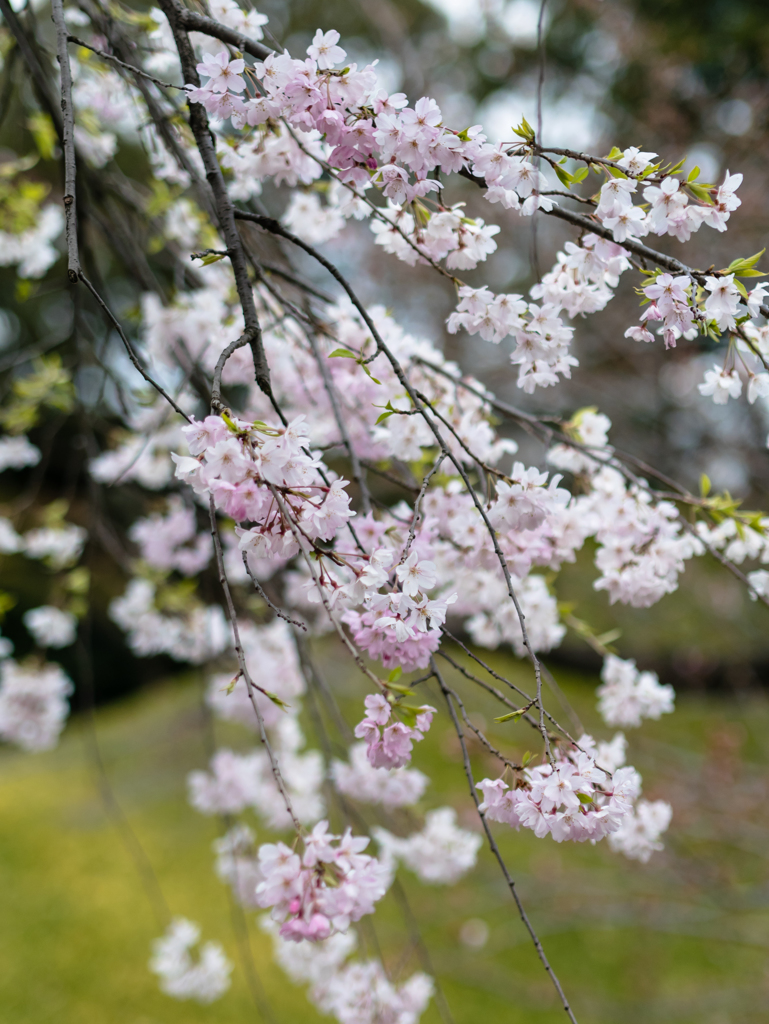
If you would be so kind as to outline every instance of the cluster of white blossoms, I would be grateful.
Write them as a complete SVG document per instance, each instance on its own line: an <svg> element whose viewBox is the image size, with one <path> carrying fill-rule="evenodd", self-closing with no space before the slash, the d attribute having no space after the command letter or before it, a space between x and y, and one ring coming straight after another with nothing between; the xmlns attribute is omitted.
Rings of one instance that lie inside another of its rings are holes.
<svg viewBox="0 0 769 1024"><path fill-rule="evenodd" d="M268 754L259 748L248 754L237 754L223 747L212 757L209 772L193 771L188 778L190 804L203 814L238 814L250 808L257 812L271 829L280 830L290 827L291 821L284 798L276 783ZM316 822L326 813L322 790L324 774L321 754L314 750L299 752L305 741L294 718L287 718L279 723L274 752L280 763L282 777L297 819L306 825Z"/></svg>
<svg viewBox="0 0 769 1024"><path fill-rule="evenodd" d="M17 533L9 519L0 516L0 554L11 554L22 553L31 559L43 561L53 570L60 570L69 567L79 560L87 538L87 532L84 528L68 522L32 529L23 534Z"/></svg>
<svg viewBox="0 0 769 1024"><path fill-rule="evenodd" d="M620 733L611 744L595 744L593 738L585 735L578 744L558 751L554 762L516 771L511 784L502 777L495 780L485 779L477 784L484 798L480 808L488 820L502 822L516 828L529 828L540 838L550 835L555 841L596 842L605 837L619 836L611 845L616 850L636 859L647 859L653 849L662 849L658 836L667 829L672 813L670 806L661 801L651 805L638 799L641 792L641 777L633 767L625 766L625 739Z"/></svg>
<svg viewBox="0 0 769 1024"><path fill-rule="evenodd" d="M385 858L391 858L402 863L428 884L454 884L475 866L478 852L483 840L481 835L458 827L456 823L456 811L449 806L427 812L423 829L405 838L397 837L383 828L376 828L373 833Z"/></svg>
<svg viewBox="0 0 769 1024"><path fill-rule="evenodd" d="M429 782L428 777L417 769L401 767L395 768L378 768L371 765L368 755L368 745L364 742L352 745L349 750L349 764L335 759L331 765L332 776L337 789L342 793L356 800L370 804L380 804L387 810L399 807L412 806L420 800Z"/></svg>
<svg viewBox="0 0 769 1024"><path fill-rule="evenodd" d="M221 606L197 604L187 610L165 612L157 607L158 587L150 580L136 577L130 581L124 595L112 601L109 611L111 619L126 632L128 645L135 654L144 657L165 653L177 660L197 664L208 661L228 648L231 643L231 637Z"/></svg>
<svg viewBox="0 0 769 1024"><path fill-rule="evenodd" d="M42 751L55 746L69 712L68 697L73 691L72 682L58 664L29 662L21 664L7 657L0 662L0 739L14 743L28 751Z"/></svg>
<svg viewBox="0 0 769 1024"><path fill-rule="evenodd" d="M605 659L601 674L602 684L598 689L598 709L606 724L611 726L638 727L644 718L659 719L662 714L671 713L674 709L675 694L672 686L660 684L656 673L637 670L634 660L624 660L610 653Z"/></svg>
<svg viewBox="0 0 769 1024"><path fill-rule="evenodd" d="M672 816L672 807L663 800L653 801L639 800L634 808L622 819L618 830L608 835L608 843L612 850L623 853L626 857L647 863L653 852L661 851L664 847L659 837L668 829Z"/></svg>
<svg viewBox="0 0 769 1024"><path fill-rule="evenodd" d="M221 997L229 988L233 965L226 956L220 944L210 941L199 945L201 927L183 918L174 918L164 935L153 943L153 954L149 964L150 970L159 977L161 989L168 995L181 1000L192 999L205 1005Z"/></svg>
<svg viewBox="0 0 769 1024"><path fill-rule="evenodd" d="M76 640L77 620L72 613L53 606L42 606L26 611L23 617L24 624L33 637L38 647L63 648L69 646Z"/></svg>
<svg viewBox="0 0 769 1024"><path fill-rule="evenodd" d="M9 436L0 437L0 473L9 468L16 469L37 465L41 457L41 452L25 435Z"/></svg>
<svg viewBox="0 0 769 1024"><path fill-rule="evenodd" d="M434 990L433 979L421 972L415 973L406 981L398 985L389 980L380 961L371 959L365 961L349 959L356 946L355 932L337 933L319 942L297 944L281 937L276 923L266 916L260 919L261 928L272 936L276 961L294 983L308 985L308 997L320 1012L332 1016L342 1024L414 1024L427 1007Z"/></svg>

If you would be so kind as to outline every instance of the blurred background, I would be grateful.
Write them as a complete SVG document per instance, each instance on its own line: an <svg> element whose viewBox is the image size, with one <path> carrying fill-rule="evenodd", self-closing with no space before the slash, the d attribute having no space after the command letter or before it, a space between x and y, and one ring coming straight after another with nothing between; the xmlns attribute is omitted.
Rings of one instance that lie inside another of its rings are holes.
<svg viewBox="0 0 769 1024"><path fill-rule="evenodd" d="M751 603L735 579L702 559L686 570L680 590L649 610L624 609L593 591L589 552L557 580L559 600L574 602L596 631L620 628L619 651L677 686L679 710L668 722L647 725L631 742L629 760L644 774L645 796L671 799L675 814L666 852L646 866L628 865L601 848L570 849L508 835L506 851L584 1021L743 1024L766 1021L769 1002L766 789L769 653L766 610ZM460 127L483 122L492 139L507 139L522 115L535 124L540 77L544 142L601 153L631 145L700 167L702 180L717 182L729 170L746 175L727 236L703 229L685 248L667 237L660 247L703 268L762 250L769 234L769 17L759 0L532 0L264 0L272 33L295 54L303 52L317 27L338 29L351 61L377 59L388 88L437 98L447 122ZM90 732L77 716L59 751L35 757L0 751L0 950L9 970L0 972L1 1017L16 1024L254 1020L241 977L230 996L212 1008L180 1006L158 994L144 966L149 938L159 931L84 754ZM608 309L575 324L579 368L571 381L528 397L518 391L506 349L444 332L454 295L425 268L412 268L374 252L367 226L354 224L326 252L343 269L353 268L363 298L392 306L403 325L442 344L447 355L519 408L567 414L594 403L613 420L611 441L696 489L702 472L753 508L767 509L767 406L740 401L717 407L695 387L719 353L702 338L668 352L623 338L639 304L629 272ZM228 907L207 851L215 830L184 802L184 776L207 759L199 711L200 680L167 658L135 659L105 612L110 599L124 590L125 578L106 535L88 547L94 601L91 631L99 735L111 784L153 863L170 902L227 944ZM13 269L0 267L0 404L39 352L59 353L65 366L79 366L74 386L95 427L91 436L75 411L48 409L29 436L45 455L39 467L0 476L0 514L23 514L31 522L56 497L71 502L69 519L87 521L86 460L116 429L101 370L73 336L73 307L61 261L40 281L17 281ZM484 853L474 887L416 893L431 924L429 938L459 1024L487 1013L502 1024L560 1018ZM519 219L495 206L491 219L502 226L497 254L467 277L470 283L525 293L571 235L556 221ZM0 153L39 154L34 176L41 187L59 188L59 167L52 141L19 101L28 89L18 53L1 33ZM13 555L0 557L1 588L18 596L2 626L22 658L32 646L20 618L49 591L45 567ZM588 727L600 660L572 634L548 660ZM123 317L136 326L143 283L106 247L95 254L109 295ZM469 804L448 739L437 731L427 752L443 799L466 815ZM270 965L265 939L251 935L279 1020L311 1019L307 1003ZM132 485L106 493L104 515L120 531L135 518L146 496ZM14 3L25 23L51 44L47 7ZM140 174L145 155L127 136L115 163L128 174ZM66 650L60 660L76 683L75 709L84 704L82 666ZM516 434L525 460L543 465L544 450ZM100 320L82 314L97 347L110 341ZM455 197L480 214L477 190L458 183ZM265 202L277 210L286 199L265 191ZM335 649L326 646L322 655L333 668ZM357 703L357 683L341 680Z"/></svg>

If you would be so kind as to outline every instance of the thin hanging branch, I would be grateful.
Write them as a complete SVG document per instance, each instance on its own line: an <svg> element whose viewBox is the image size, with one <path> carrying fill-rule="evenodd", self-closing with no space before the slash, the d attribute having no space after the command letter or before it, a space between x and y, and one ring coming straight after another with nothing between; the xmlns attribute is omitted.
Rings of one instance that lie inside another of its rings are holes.
<svg viewBox="0 0 769 1024"><path fill-rule="evenodd" d="M52 18L56 26L57 46L57 58L60 66L61 84L62 142L64 161L64 189L63 202L65 210L68 265L68 277L72 283L77 283L81 271L78 247L77 227L76 178L76 160L74 136L74 111L72 99L72 80L67 46L68 36L63 10L62 0L51 0Z"/></svg>

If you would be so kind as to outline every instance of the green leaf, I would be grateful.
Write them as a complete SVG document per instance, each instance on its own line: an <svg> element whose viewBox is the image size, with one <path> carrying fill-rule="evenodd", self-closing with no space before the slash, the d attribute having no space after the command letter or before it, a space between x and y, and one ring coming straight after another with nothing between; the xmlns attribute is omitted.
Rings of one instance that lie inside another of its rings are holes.
<svg viewBox="0 0 769 1024"><path fill-rule="evenodd" d="M747 290L740 280L735 280L734 284L744 299L747 301L748 297Z"/></svg>
<svg viewBox="0 0 769 1024"><path fill-rule="evenodd" d="M611 150L606 159L615 160L615 161L623 155L623 151L616 146L613 146Z"/></svg>
<svg viewBox="0 0 769 1024"><path fill-rule="evenodd" d="M666 174L669 176L674 174L681 170L686 160L686 157L684 157L676 164L667 170Z"/></svg>
<svg viewBox="0 0 769 1024"><path fill-rule="evenodd" d="M525 709L519 709L519 710L494 718L494 721L498 723L502 723L516 719L520 717L525 713Z"/></svg>
<svg viewBox="0 0 769 1024"><path fill-rule="evenodd" d="M710 478L704 473L702 473L700 479L700 493L703 498L707 497L711 490L711 486L712 486Z"/></svg>
<svg viewBox="0 0 769 1024"><path fill-rule="evenodd" d="M701 184L691 183L687 182L687 187L694 197L700 201L709 205L714 205L714 200L708 188Z"/></svg>
<svg viewBox="0 0 769 1024"><path fill-rule="evenodd" d="M346 349L342 348L338 348L329 354L329 358L348 358L356 360L359 358L356 354Z"/></svg>
<svg viewBox="0 0 769 1024"><path fill-rule="evenodd" d="M533 142L536 136L534 130L523 116L519 126L512 129L514 133L528 142Z"/></svg>
<svg viewBox="0 0 769 1024"><path fill-rule="evenodd" d="M530 751L526 751L523 757L522 762L522 766L525 767L530 763L534 756L534 754Z"/></svg>
<svg viewBox="0 0 769 1024"><path fill-rule="evenodd" d="M237 683L240 678L242 673L240 671L235 675L234 675L225 689L225 692L228 696L232 693Z"/></svg>
<svg viewBox="0 0 769 1024"><path fill-rule="evenodd" d="M364 371L371 380L376 384L381 385L381 381L374 377L363 360L359 359L358 361Z"/></svg>
<svg viewBox="0 0 769 1024"><path fill-rule="evenodd" d="M618 168L612 167L607 167L606 169L612 177L625 179L628 177L625 172Z"/></svg>
<svg viewBox="0 0 769 1024"><path fill-rule="evenodd" d="M389 673L388 678L388 683L393 683L398 681L401 676L403 671L401 666L398 666Z"/></svg>
<svg viewBox="0 0 769 1024"><path fill-rule="evenodd" d="M557 165L554 168L556 174L562 184L569 188L573 182L573 178L571 174Z"/></svg>
<svg viewBox="0 0 769 1024"><path fill-rule="evenodd" d="M688 184L697 180L700 170L699 166L695 166L690 172L686 180Z"/></svg>
<svg viewBox="0 0 769 1024"><path fill-rule="evenodd" d="M399 716L408 727L415 728L417 715L415 710L406 706L396 705L395 709Z"/></svg>
<svg viewBox="0 0 769 1024"><path fill-rule="evenodd" d="M414 696L416 692L410 689L405 685L396 685L398 684L388 682L386 688L404 696Z"/></svg>
<svg viewBox="0 0 769 1024"><path fill-rule="evenodd" d="M722 273L732 273L738 276L766 276L755 270L757 263L766 250L762 249L761 251L748 258L743 259L739 258L734 260Z"/></svg>
<svg viewBox="0 0 769 1024"><path fill-rule="evenodd" d="M595 638L599 644L605 647L611 644L622 636L622 630L618 628L615 628L600 635Z"/></svg>
<svg viewBox="0 0 769 1024"><path fill-rule="evenodd" d="M574 183L578 184L585 180L588 176L589 172L589 168L586 166L579 169L573 173L572 178Z"/></svg>
<svg viewBox="0 0 769 1024"><path fill-rule="evenodd" d="M262 692L267 696L270 701L282 710L288 710L292 706L285 702L275 694L269 691L265 690Z"/></svg>
<svg viewBox="0 0 769 1024"><path fill-rule="evenodd" d="M375 408L384 408L386 411L381 414L377 419L375 425L377 425L384 421L392 415L399 411L392 407L390 400L389 399L385 407L374 405Z"/></svg>

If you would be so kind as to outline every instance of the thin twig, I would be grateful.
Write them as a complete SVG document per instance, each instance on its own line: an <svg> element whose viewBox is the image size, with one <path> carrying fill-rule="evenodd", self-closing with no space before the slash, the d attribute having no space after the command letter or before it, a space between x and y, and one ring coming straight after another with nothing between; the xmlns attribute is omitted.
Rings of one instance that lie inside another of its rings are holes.
<svg viewBox="0 0 769 1024"><path fill-rule="evenodd" d="M241 642L237 618L224 565L222 548L217 525L213 494L209 500L209 514L211 533L214 545L219 581L225 597L226 613L231 627L236 655L240 671L246 684L248 696L256 715L261 741L268 755L273 776L290 818L297 833L302 835L303 829L295 814L277 759L266 733L263 717L256 699L255 686L249 672Z"/></svg>
<svg viewBox="0 0 769 1024"><path fill-rule="evenodd" d="M566 997L560 982L549 962L542 945L534 929L519 897L516 885L509 872L488 823L477 793L464 733L456 714L451 695L435 663L435 659L431 658L432 667L445 698L451 718L461 746L465 771L471 795L482 824L489 846L499 865L518 910L520 916L529 934L538 956L556 989L562 1005L572 1024L578 1023Z"/></svg>
<svg viewBox="0 0 769 1024"><path fill-rule="evenodd" d="M146 370L136 354L121 325L117 318L91 282L81 270L78 279L83 282L94 297L101 308L120 336L130 360L142 376L172 407L175 411L185 419L188 423L192 422L191 418L184 412L176 402L151 376Z"/></svg>
<svg viewBox="0 0 769 1024"><path fill-rule="evenodd" d="M140 68L121 60L115 56L89 44L73 35L69 34L66 39L72 43L88 50L94 53L103 59L110 61L133 74L141 77L164 89L172 89L184 91L184 86L179 86L164 82L144 71Z"/></svg>
<svg viewBox="0 0 769 1024"><path fill-rule="evenodd" d="M242 556L244 567L256 590L262 598L275 613L279 617L288 623L297 627L307 632L307 626L301 621L294 619L281 609L271 600L250 568L247 557L247 553L243 551Z"/></svg>

